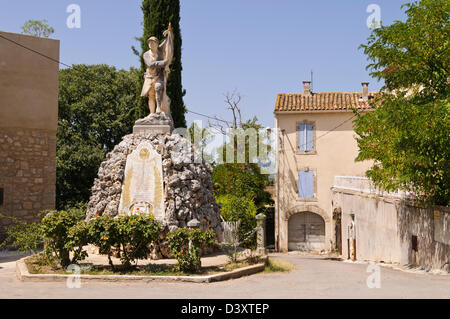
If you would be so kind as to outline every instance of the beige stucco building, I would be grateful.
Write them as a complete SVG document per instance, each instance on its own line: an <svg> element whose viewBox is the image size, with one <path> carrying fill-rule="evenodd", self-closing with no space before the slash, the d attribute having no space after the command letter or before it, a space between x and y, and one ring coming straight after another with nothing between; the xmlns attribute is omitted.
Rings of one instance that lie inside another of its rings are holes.
<svg viewBox="0 0 450 319"><path fill-rule="evenodd" d="M281 251L294 250L330 250L336 248L335 223L333 221L331 189L334 181L334 177L339 175L364 176L366 170L370 167L370 162L354 162L358 152L353 125L354 115L352 107L363 111L370 110L368 101L373 98L374 93L368 91L368 83L363 83L361 92L312 93L310 83L305 81L303 93L285 94L278 94L275 109L275 126L281 131L278 155L278 162L276 183L275 226L275 234L276 248Z"/></svg>
<svg viewBox="0 0 450 319"><path fill-rule="evenodd" d="M58 112L58 80L59 64L53 60L59 60L59 40L50 39L4 32L0 32L0 209L0 213L31 221L36 219L39 211L46 209L53 209L55 205L56 159L56 136ZM11 222L7 219L0 219L0 235L4 226Z"/></svg>

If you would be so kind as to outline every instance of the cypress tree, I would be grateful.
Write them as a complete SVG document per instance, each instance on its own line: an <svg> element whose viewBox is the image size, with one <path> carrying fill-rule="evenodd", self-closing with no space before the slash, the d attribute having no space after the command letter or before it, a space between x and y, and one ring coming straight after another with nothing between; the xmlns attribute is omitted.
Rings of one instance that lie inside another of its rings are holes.
<svg viewBox="0 0 450 319"><path fill-rule="evenodd" d="M185 113L186 111L183 100L186 91L182 89L182 79L181 74L182 70L181 57L181 48L182 42L180 28L180 5L179 0L143 0L141 8L143 12L143 24L144 30L142 38L138 38L141 43L141 52L140 56L141 66L138 82L138 92L136 112L136 118L141 118L149 114L148 101L146 97L139 97L144 80L144 75L146 68L143 58L143 53L149 50L147 40L150 36L156 36L161 42L163 39L163 33L171 22L174 35L174 54L167 82L167 94L171 100L171 112L174 122L174 127L186 127Z"/></svg>

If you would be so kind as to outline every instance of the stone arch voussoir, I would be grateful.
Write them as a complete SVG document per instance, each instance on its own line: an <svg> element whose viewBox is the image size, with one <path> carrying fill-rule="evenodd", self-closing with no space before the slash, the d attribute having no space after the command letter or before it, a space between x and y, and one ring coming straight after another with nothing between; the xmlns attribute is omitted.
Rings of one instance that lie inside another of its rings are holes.
<svg viewBox="0 0 450 319"><path fill-rule="evenodd" d="M319 207L315 205L297 205L292 207L286 212L286 213L284 217L285 221L287 221L294 215L300 213L307 212L311 212L317 214L323 218L326 224L330 223L330 218L326 212L322 209Z"/></svg>

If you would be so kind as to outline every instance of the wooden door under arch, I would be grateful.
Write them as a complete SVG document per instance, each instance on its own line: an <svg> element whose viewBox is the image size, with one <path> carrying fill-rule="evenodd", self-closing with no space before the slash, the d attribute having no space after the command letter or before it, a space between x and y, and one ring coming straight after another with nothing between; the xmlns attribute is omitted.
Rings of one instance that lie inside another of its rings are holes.
<svg viewBox="0 0 450 319"><path fill-rule="evenodd" d="M288 250L295 250L306 251L313 250L321 250L325 249L325 221L320 215L310 212L303 212L291 216L288 222Z"/></svg>

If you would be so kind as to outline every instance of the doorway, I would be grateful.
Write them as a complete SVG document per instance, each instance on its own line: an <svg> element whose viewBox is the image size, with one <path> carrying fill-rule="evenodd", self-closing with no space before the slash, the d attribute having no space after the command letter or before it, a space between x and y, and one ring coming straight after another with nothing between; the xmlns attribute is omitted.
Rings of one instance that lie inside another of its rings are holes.
<svg viewBox="0 0 450 319"><path fill-rule="evenodd" d="M310 212L304 212L293 215L289 220L288 225L288 250L297 250L301 251L316 250L320 251L325 249L325 221L320 215Z"/></svg>

